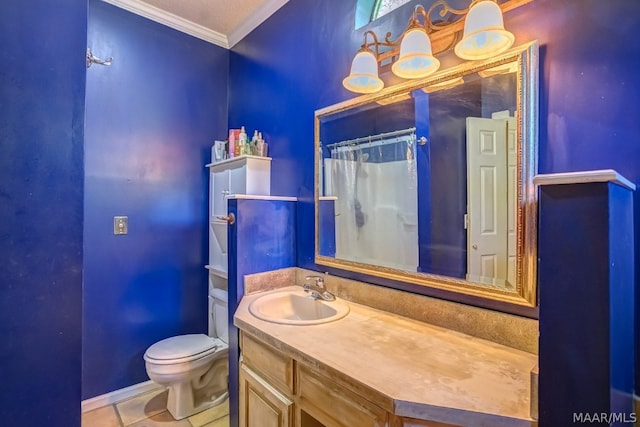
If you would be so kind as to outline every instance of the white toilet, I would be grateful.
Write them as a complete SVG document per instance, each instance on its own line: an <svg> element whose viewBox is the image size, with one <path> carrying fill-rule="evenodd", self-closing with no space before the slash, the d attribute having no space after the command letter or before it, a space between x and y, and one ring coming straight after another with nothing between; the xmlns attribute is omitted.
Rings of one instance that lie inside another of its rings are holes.
<svg viewBox="0 0 640 427"><path fill-rule="evenodd" d="M213 297L215 303L210 305L214 321L209 333L215 336L208 336L204 334L193 334L171 337L158 342L149 347L144 355L147 374L151 380L169 388L167 409L176 420L183 419L220 403L228 397L228 353L227 292L214 288Z"/></svg>

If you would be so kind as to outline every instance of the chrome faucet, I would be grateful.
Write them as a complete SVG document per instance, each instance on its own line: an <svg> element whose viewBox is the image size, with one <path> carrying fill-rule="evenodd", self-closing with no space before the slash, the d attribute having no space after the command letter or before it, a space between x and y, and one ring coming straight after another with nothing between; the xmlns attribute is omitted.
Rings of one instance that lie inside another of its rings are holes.
<svg viewBox="0 0 640 427"><path fill-rule="evenodd" d="M303 288L305 292L310 293L311 298L315 299L319 298L326 301L335 301L335 296L326 290L324 283L324 278L320 276L307 276L304 283Z"/></svg>

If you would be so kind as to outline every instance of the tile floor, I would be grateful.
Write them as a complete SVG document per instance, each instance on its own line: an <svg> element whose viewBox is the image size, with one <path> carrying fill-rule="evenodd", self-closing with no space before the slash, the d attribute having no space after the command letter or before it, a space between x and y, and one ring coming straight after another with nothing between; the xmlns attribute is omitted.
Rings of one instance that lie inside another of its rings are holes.
<svg viewBox="0 0 640 427"><path fill-rule="evenodd" d="M112 405L99 408L82 414L82 427L229 427L229 409L228 400L217 406L182 420L176 422L166 409L167 390L155 390Z"/></svg>

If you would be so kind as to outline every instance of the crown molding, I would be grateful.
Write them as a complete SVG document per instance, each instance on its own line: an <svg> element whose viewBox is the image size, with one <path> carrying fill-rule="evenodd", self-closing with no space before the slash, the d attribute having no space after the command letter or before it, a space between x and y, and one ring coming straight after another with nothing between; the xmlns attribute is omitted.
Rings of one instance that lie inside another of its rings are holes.
<svg viewBox="0 0 640 427"><path fill-rule="evenodd" d="M224 48L229 49L230 45L226 35L217 32L151 5L142 2L137 0L101 0L108 3L172 28L200 39L206 41ZM282 2L282 0L269 2L272 3ZM269 15L275 11L274 9Z"/></svg>
<svg viewBox="0 0 640 427"><path fill-rule="evenodd" d="M261 5L250 17L229 33L227 37L229 48L234 46L246 36L274 13L287 3L290 0L268 0Z"/></svg>

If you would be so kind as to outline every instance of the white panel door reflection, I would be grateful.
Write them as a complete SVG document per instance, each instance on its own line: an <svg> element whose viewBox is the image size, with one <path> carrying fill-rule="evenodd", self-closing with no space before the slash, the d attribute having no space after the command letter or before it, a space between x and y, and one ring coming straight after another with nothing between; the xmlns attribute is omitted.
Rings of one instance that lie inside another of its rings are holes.
<svg viewBox="0 0 640 427"><path fill-rule="evenodd" d="M515 117L489 118L467 117L467 220L465 224L467 228L467 280L486 285L509 289L515 287L516 231L516 169ZM500 117L500 113L493 116Z"/></svg>

